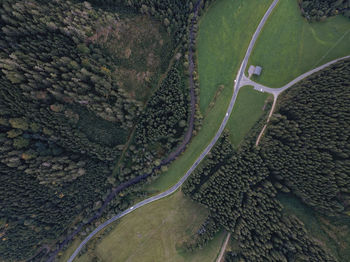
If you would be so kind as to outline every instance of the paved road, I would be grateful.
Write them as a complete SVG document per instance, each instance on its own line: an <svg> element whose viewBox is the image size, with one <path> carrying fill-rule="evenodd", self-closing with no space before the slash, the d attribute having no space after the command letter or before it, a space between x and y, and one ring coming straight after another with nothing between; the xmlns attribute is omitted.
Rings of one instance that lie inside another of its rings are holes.
<svg viewBox="0 0 350 262"><path fill-rule="evenodd" d="M350 58L350 55L348 55L331 61L311 70L299 76L287 84L282 87L278 88L273 88L267 87L258 83L254 82L244 75L243 74L242 79L240 82L239 88L240 88L247 85L252 86L253 86L255 90L272 94L276 97L280 95L282 92L291 87L302 80L319 71L333 64L342 60Z"/></svg>
<svg viewBox="0 0 350 262"><path fill-rule="evenodd" d="M248 62L251 53L255 43L265 23L270 15L272 11L279 1L280 0L274 0L262 19L252 38L243 61L242 62L235 81L234 87L234 91L228 108L220 127L215 136L210 143L200 155L195 162L181 179L174 186L167 190L157 195L144 200L138 203L108 220L99 226L92 232L88 235L74 252L68 260L68 262L72 262L81 250L91 238L108 225L138 208L170 195L177 191L180 187L199 164L205 157L209 152L215 144L221 135L228 121L237 97L238 92L240 87L240 83Z"/></svg>

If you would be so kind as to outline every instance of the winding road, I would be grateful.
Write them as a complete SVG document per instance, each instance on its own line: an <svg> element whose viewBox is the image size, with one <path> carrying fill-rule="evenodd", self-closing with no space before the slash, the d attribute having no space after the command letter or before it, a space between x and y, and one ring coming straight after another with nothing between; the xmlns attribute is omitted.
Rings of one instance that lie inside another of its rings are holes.
<svg viewBox="0 0 350 262"><path fill-rule="evenodd" d="M301 75L286 85L280 88L275 88L277 89L267 87L254 82L247 78L244 73L250 56L256 41L263 27L271 13L280 0L274 0L260 22L251 40L243 60L237 74L234 85L234 89L232 97L223 120L215 136L186 173L176 184L169 189L157 195L151 197L140 202L111 218L100 225L83 240L68 260L68 262L72 262L89 240L91 240L97 233L110 224L122 217L145 205L149 204L172 194L177 191L189 176L210 151L220 137L228 121L237 97L240 88L247 85L251 85L257 90L274 94L274 105L279 94L293 85L298 82L316 72L321 70L330 65L339 61L350 57L350 56L343 57L332 61ZM193 65L190 65L190 70L193 69ZM272 109L270 113L272 115ZM265 126L263 130L267 127Z"/></svg>
<svg viewBox="0 0 350 262"><path fill-rule="evenodd" d="M257 39L265 23L273 10L279 1L280 0L274 0L274 1L269 8L260 22L251 40L248 48L237 75L234 86L234 91L230 103L220 127L215 136L186 173L174 186L167 190L157 195L144 200L138 203L113 217L100 225L84 239L68 260L68 262L72 262L89 240L105 227L122 217L143 206L170 195L177 191L189 176L210 151L217 141L221 135L228 121L237 97L240 85L241 80L248 62L250 55Z"/></svg>

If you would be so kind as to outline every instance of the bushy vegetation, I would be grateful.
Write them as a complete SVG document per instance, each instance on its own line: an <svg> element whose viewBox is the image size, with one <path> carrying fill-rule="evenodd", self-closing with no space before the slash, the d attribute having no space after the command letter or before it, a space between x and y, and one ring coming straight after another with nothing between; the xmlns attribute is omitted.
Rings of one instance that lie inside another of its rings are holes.
<svg viewBox="0 0 350 262"><path fill-rule="evenodd" d="M309 20L314 21L323 20L329 16L331 16L339 14L343 14L348 17L350 17L350 4L348 0L311 0L313 1L307 0L299 0L299 2L302 14L304 16Z"/></svg>
<svg viewBox="0 0 350 262"><path fill-rule="evenodd" d="M249 143L243 144L237 152L233 151L227 136L222 137L204 164L196 170L183 187L183 191L193 199L208 207L212 216L219 225L232 233L238 244L238 252L231 252L225 260L232 261L242 258L246 261L337 261L320 243L310 237L302 222L293 215L285 216L282 211L283 207L276 196L278 192L291 192L315 210L329 216L345 216L349 208L349 188L348 145L349 129L348 125L350 113L347 104L350 61L340 62L305 80L286 93L279 104L278 113L274 114L265 136L259 147ZM197 246L190 241L185 246L190 250L203 244L208 237L205 233L202 240L199 235L194 236Z"/></svg>

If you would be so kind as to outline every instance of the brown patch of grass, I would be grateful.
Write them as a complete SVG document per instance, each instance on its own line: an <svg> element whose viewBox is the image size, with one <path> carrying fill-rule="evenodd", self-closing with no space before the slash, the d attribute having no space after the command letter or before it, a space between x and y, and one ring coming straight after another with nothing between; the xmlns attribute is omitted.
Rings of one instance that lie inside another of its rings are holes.
<svg viewBox="0 0 350 262"><path fill-rule="evenodd" d="M129 93L130 98L134 98L141 101L145 101L149 95L151 90L150 86L152 86L159 75L162 62L165 59L163 54L169 40L162 30L162 24L152 20L146 16L136 16L131 18L116 19L101 23L97 28L91 37L87 38L87 42L100 44L116 59L118 66L114 72L119 80L119 86Z"/></svg>

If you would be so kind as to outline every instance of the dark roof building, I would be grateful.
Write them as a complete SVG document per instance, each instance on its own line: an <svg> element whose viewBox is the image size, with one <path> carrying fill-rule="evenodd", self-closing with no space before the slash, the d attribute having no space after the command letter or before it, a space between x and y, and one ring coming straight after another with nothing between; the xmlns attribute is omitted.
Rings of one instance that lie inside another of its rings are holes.
<svg viewBox="0 0 350 262"><path fill-rule="evenodd" d="M256 75L260 76L262 71L262 67L258 66L256 66L254 70L254 75Z"/></svg>

